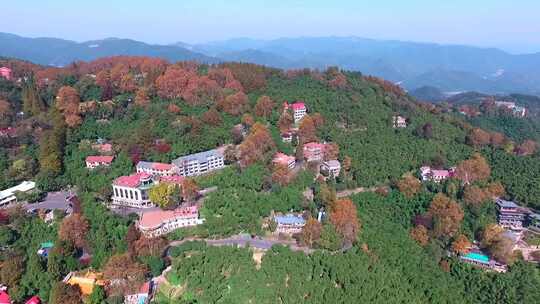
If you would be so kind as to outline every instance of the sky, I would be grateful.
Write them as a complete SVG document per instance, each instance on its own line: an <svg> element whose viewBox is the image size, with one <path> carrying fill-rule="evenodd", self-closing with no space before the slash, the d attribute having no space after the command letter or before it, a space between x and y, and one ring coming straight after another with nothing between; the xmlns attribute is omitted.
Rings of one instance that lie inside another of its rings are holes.
<svg viewBox="0 0 540 304"><path fill-rule="evenodd" d="M540 1L536 0L367 0L141 0L100 0L84 1L62 0L6 0L1 6L0 31L28 37L55 37L78 41L84 41L109 37L129 38L151 43L164 44L178 42L197 43L241 37L264 39L305 36L355 36L368 38L470 45L488 47L498 47L513 53L540 52Z"/></svg>

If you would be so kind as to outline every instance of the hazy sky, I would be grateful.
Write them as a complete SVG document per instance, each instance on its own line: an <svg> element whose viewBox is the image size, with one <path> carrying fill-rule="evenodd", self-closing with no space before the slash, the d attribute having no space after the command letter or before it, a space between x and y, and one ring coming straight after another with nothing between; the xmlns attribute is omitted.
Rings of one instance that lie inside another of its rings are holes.
<svg viewBox="0 0 540 304"><path fill-rule="evenodd" d="M153 43L170 43L178 41L201 42L238 37L262 38L267 39L283 37L332 35L447 43L453 43L500 47L513 52L523 52L540 51L540 0L534 0L354 0L198 0L94 0L90 1L68 0L5 0L1 5L0 31L33 37L56 37L80 41L110 37L130 38Z"/></svg>

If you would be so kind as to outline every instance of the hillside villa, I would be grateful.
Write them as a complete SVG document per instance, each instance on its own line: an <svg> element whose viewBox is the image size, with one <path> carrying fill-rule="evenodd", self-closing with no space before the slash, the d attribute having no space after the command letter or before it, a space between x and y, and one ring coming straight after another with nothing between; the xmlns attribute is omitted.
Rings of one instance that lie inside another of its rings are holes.
<svg viewBox="0 0 540 304"><path fill-rule="evenodd" d="M172 163L177 174L184 176L194 176L203 174L212 171L220 169L224 167L224 153L225 147L221 147L219 148L203 152L193 154L185 156L175 159Z"/></svg>
<svg viewBox="0 0 540 304"><path fill-rule="evenodd" d="M289 131L281 133L281 138L283 142L291 143L293 139L293 135L294 135L292 131Z"/></svg>
<svg viewBox="0 0 540 304"><path fill-rule="evenodd" d="M294 104L289 104L285 101L283 104L284 111L291 109L293 113L294 123L298 123L307 113L307 109L304 102L296 101L298 102L292 103Z"/></svg>
<svg viewBox="0 0 540 304"><path fill-rule="evenodd" d="M296 161L294 156L290 156L280 152L279 152L277 153L276 153L272 161L274 165L280 165L288 168L289 169L293 169L295 166Z"/></svg>
<svg viewBox="0 0 540 304"><path fill-rule="evenodd" d="M86 168L91 169L93 169L101 166L108 167L111 165L114 159L114 156L88 156L85 161L86 165Z"/></svg>
<svg viewBox="0 0 540 304"><path fill-rule="evenodd" d="M16 203L17 201L16 193L19 192L25 193L30 192L36 189L36 186L35 182L29 181L24 181L19 184L19 185L0 191L0 207L8 205L12 203Z"/></svg>
<svg viewBox="0 0 540 304"><path fill-rule="evenodd" d="M137 223L137 226L141 233L149 237L157 237L171 232L177 229L185 227L195 226L203 223L205 221L199 218L198 207L196 206L191 206L189 207L181 207L174 210L158 210L146 212L140 214L140 219Z"/></svg>
<svg viewBox="0 0 540 304"><path fill-rule="evenodd" d="M112 202L113 206L140 208L147 208L154 207L149 198L148 192L154 184L154 182L151 175L147 173L141 172L126 176L118 177L113 183L113 189Z"/></svg>
<svg viewBox="0 0 540 304"><path fill-rule="evenodd" d="M279 234L293 234L300 233L305 225L306 221L301 215L288 214L283 216L274 216L274 220L277 225L275 232Z"/></svg>
<svg viewBox="0 0 540 304"><path fill-rule="evenodd" d="M406 128L407 126L406 118L405 118L401 116L397 115L398 116L393 116L392 119L393 124L393 128Z"/></svg>
<svg viewBox="0 0 540 304"><path fill-rule="evenodd" d="M311 142L303 145L303 155L307 162L316 161L322 161L324 157L324 153L326 148L326 144L323 143Z"/></svg>
<svg viewBox="0 0 540 304"><path fill-rule="evenodd" d="M136 172L139 173L146 173L155 176L171 176L175 174L173 165L164 163L155 162L139 161L136 166Z"/></svg>
<svg viewBox="0 0 540 304"><path fill-rule="evenodd" d="M424 166L420 168L420 174L422 181L432 181L438 183L439 183L445 180L454 176L455 172L455 168L451 168L447 170L445 169L442 170L434 169L428 166Z"/></svg>
<svg viewBox="0 0 540 304"><path fill-rule="evenodd" d="M320 168L322 173L327 176L331 176L335 177L339 176L341 168L340 162L337 160L328 160L330 161L325 161L322 163Z"/></svg>
<svg viewBox="0 0 540 304"><path fill-rule="evenodd" d="M10 68L6 67L0 67L0 77L5 78L7 80L11 80L12 78L12 70Z"/></svg>
<svg viewBox="0 0 540 304"><path fill-rule="evenodd" d="M526 215L525 211L518 205L514 202L505 200L498 198L496 202L498 214L498 224L504 228L514 230L522 230Z"/></svg>

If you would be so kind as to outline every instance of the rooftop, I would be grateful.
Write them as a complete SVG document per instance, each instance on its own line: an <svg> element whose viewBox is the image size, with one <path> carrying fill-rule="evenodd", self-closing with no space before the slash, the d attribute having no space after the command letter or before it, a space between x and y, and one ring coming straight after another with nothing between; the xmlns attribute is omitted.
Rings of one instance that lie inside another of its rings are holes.
<svg viewBox="0 0 540 304"><path fill-rule="evenodd" d="M274 219L276 223L281 224L289 225L296 224L305 224L305 221L303 217L299 215L288 214L284 216L275 216Z"/></svg>
<svg viewBox="0 0 540 304"><path fill-rule="evenodd" d="M152 169L162 171L172 170L172 165L170 164L155 162L139 161L136 166L138 167L136 168Z"/></svg>
<svg viewBox="0 0 540 304"><path fill-rule="evenodd" d="M304 102L296 102L290 105L290 106L294 111L298 110L302 110L306 108Z"/></svg>
<svg viewBox="0 0 540 304"><path fill-rule="evenodd" d="M13 195L18 191L24 192L28 191L33 190L36 186L35 182L29 181L23 181L23 182L16 186L0 191L0 201Z"/></svg>
<svg viewBox="0 0 540 304"><path fill-rule="evenodd" d="M86 158L86 162L93 163L97 162L100 163L112 163L114 156L89 156Z"/></svg>
<svg viewBox="0 0 540 304"><path fill-rule="evenodd" d="M304 149L311 149L309 150L316 149L323 149L325 148L325 144L316 142L312 142L304 144Z"/></svg>
<svg viewBox="0 0 540 304"><path fill-rule="evenodd" d="M497 204L498 205L503 208L519 208L519 204L518 206L515 202L511 201L504 200L499 198L496 202Z"/></svg>
<svg viewBox="0 0 540 304"><path fill-rule="evenodd" d="M276 153L273 159L273 162L287 165L291 162L295 161L295 157L294 156L290 156L280 152L279 152L277 153Z"/></svg>
<svg viewBox="0 0 540 304"><path fill-rule="evenodd" d="M174 210L156 210L143 213L139 221L139 226L146 229L159 227L163 223L177 218L190 217L198 215L198 206L192 206L190 207L186 207L178 208Z"/></svg>
<svg viewBox="0 0 540 304"><path fill-rule="evenodd" d="M184 177L179 175L174 175L170 176L163 176L159 178L159 181L162 182L167 183L180 184L184 181Z"/></svg>
<svg viewBox="0 0 540 304"><path fill-rule="evenodd" d="M220 148L216 148L218 149L214 149L185 156L180 157L176 159L171 162L175 165L179 167L183 166L184 163L193 161L197 161L200 163L207 162L208 158L213 157L223 157L224 149Z"/></svg>
<svg viewBox="0 0 540 304"><path fill-rule="evenodd" d="M142 173L138 173L127 176L123 176L119 177L114 181L114 185L127 187L131 187L132 188L140 186L140 184L144 181L148 180L152 177L151 175L147 173L141 172Z"/></svg>
<svg viewBox="0 0 540 304"><path fill-rule="evenodd" d="M340 167L340 162L337 160L331 160L324 162L328 167Z"/></svg>

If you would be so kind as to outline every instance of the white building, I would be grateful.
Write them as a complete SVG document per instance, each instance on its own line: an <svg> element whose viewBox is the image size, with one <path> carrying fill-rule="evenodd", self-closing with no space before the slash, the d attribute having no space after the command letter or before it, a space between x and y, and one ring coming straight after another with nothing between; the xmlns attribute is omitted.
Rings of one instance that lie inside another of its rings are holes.
<svg viewBox="0 0 540 304"><path fill-rule="evenodd" d="M152 177L150 174L142 172L143 173L138 173L128 176L122 176L116 179L113 183L113 187L112 204L116 206L138 208L147 208L154 207L149 198L149 194L148 193L154 184Z"/></svg>
<svg viewBox="0 0 540 304"><path fill-rule="evenodd" d="M448 170L442 170L432 169L432 168L428 166L424 166L420 168L420 174L423 182L424 181L433 181L437 183L439 183L445 180L454 176L455 168L451 168Z"/></svg>
<svg viewBox="0 0 540 304"><path fill-rule="evenodd" d="M174 170L176 171L176 174L183 176L193 176L203 174L212 171L220 169L224 167L224 147L215 149L186 156L181 157L173 161Z"/></svg>
<svg viewBox="0 0 540 304"><path fill-rule="evenodd" d="M306 221L301 215L288 214L284 216L274 216L274 220L277 224L276 233L281 234L279 233L286 234L293 234L300 233L305 225Z"/></svg>
<svg viewBox="0 0 540 304"><path fill-rule="evenodd" d="M321 167L321 171L329 176L331 176L330 175L335 177L339 176L341 167L340 164L341 163L337 160L330 160L322 163Z"/></svg>
<svg viewBox="0 0 540 304"><path fill-rule="evenodd" d="M401 116L397 115L399 116L393 116L393 128L405 128L407 127L407 123L405 118Z"/></svg>
<svg viewBox="0 0 540 304"><path fill-rule="evenodd" d="M171 232L177 229L202 224L205 220L199 219L198 206L192 206L190 207L183 207L172 210L158 210L145 212L140 215L140 219L137 224L137 226L143 235L150 237L157 237Z"/></svg>
<svg viewBox="0 0 540 304"><path fill-rule="evenodd" d="M18 185L11 188L5 189L7 190L0 191L0 206L4 206L13 203L17 202L16 193L17 192L22 192L24 193L32 191L36 188L36 186L35 182L29 181L24 181Z"/></svg>
<svg viewBox="0 0 540 304"><path fill-rule="evenodd" d="M171 176L175 175L175 173L174 166L170 164L154 162L139 161L136 166L136 170L138 173L142 173L142 172L150 174L154 176Z"/></svg>

